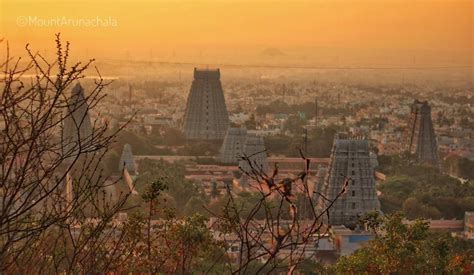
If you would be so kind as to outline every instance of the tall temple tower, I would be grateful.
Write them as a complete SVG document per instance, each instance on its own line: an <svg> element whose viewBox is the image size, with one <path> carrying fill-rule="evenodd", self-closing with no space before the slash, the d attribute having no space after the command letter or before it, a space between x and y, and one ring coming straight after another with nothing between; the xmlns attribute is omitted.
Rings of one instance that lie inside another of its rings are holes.
<svg viewBox="0 0 474 275"><path fill-rule="evenodd" d="M350 178L345 194L339 197L329 210L329 219L328 223L332 225L343 225L351 227L355 226L359 217L370 211L380 211L380 204L376 192L376 187L374 173L371 163L371 159L368 140L364 139L360 139L340 138L336 136L333 145L330 164L323 185L317 190L329 200L334 200L343 187L345 182L346 177ZM320 196L317 197L319 210L325 209L328 204L328 202Z"/></svg>
<svg viewBox="0 0 474 275"><path fill-rule="evenodd" d="M436 138L431 117L431 108L428 102L415 100L411 107L411 114L406 133L406 151L415 156L418 162L422 164L432 165L433 166L438 167L439 164Z"/></svg>
<svg viewBox="0 0 474 275"><path fill-rule="evenodd" d="M84 95L84 90L78 82L72 90L70 98L68 100L68 106L63 123L63 128L62 132L63 140L63 153L71 156L72 158L77 152L80 143L83 148L89 142L91 141L93 131L90 117L88 113L89 107Z"/></svg>
<svg viewBox="0 0 474 275"><path fill-rule="evenodd" d="M129 173L134 174L136 173L136 168L132 152L131 147L129 144L125 144L123 148L122 154L120 160L119 166L119 170L121 173L125 167Z"/></svg>
<svg viewBox="0 0 474 275"><path fill-rule="evenodd" d="M238 164L239 160L242 155L246 143L247 135L247 128L228 128L218 157L219 161L226 164Z"/></svg>
<svg viewBox="0 0 474 275"><path fill-rule="evenodd" d="M204 139L208 140L219 139L223 139L229 124L229 119L224 97L222 86L220 80L220 69L200 69L194 68L194 77L188 98L184 118L184 123L183 127L184 133L187 139Z"/></svg>

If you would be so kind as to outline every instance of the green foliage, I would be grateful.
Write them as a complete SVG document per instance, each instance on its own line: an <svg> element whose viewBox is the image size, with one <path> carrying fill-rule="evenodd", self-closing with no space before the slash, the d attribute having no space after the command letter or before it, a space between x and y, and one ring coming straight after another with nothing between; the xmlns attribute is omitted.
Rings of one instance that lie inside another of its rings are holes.
<svg viewBox="0 0 474 275"><path fill-rule="evenodd" d="M250 215L251 208L258 203L261 199L261 198L260 194L253 192L242 192L237 195L235 199L236 203L236 208L240 210L241 216L242 217L246 217ZM264 219L265 217L264 213L264 209L260 209L260 211L256 214L256 218L259 219Z"/></svg>
<svg viewBox="0 0 474 275"><path fill-rule="evenodd" d="M458 177L470 180L474 180L474 161L472 161L466 158L452 157L448 157L444 163L446 167L447 172Z"/></svg>
<svg viewBox="0 0 474 275"><path fill-rule="evenodd" d="M192 213L191 209L186 211L186 206L191 199L194 201L194 211L202 209L202 207L197 208L196 201L198 200L205 203L206 201L203 191L198 185L191 181L185 179L185 165L178 163L169 163L163 160L158 160L144 159L138 162L139 175L135 181L137 190L141 194L146 193L147 186L150 182L154 182L158 179L162 180L162 184L166 183L167 190L164 193L172 198L167 201L169 207L176 209L176 215L181 216Z"/></svg>
<svg viewBox="0 0 474 275"><path fill-rule="evenodd" d="M255 192L248 192L244 191L234 195L233 199L234 199L235 204L231 206L227 206L226 203L229 198L227 194L220 197L218 201L215 202L210 205L210 210L214 213L221 215L227 215L229 221L236 217L237 212L242 219L248 217L255 206L258 205L262 198L260 194ZM257 211L255 215L255 219L262 220L267 218L265 214L267 209L269 213L271 212L275 217L278 213L279 209L280 200L276 198L268 198L262 202L263 206ZM285 200L282 205L282 209L280 211L280 215L282 219L290 219L289 212L289 205Z"/></svg>
<svg viewBox="0 0 474 275"><path fill-rule="evenodd" d="M324 127L318 128L308 131L307 150L307 157L329 157L332 147L335 134L341 129L335 126L331 126L329 127ZM278 135L265 137L265 143L266 147L271 154L279 154L297 158L299 154L298 148L304 149L304 131L300 130L299 132L291 132L294 136Z"/></svg>
<svg viewBox="0 0 474 275"><path fill-rule="evenodd" d="M405 200L402 205L403 212L404 212L407 218L412 220L417 218L424 217L428 217L434 219L440 219L442 214L438 210L437 208L429 205L426 205L418 201L416 198L410 197Z"/></svg>
<svg viewBox="0 0 474 275"><path fill-rule="evenodd" d="M124 273L131 272L157 274L188 274L194 270L205 271L212 267L218 270L224 270L223 264L225 259L222 243L215 241L208 226L208 219L203 215L196 213L196 209L201 208L204 203L201 199L192 195L184 208L185 217L180 218L175 215L175 209L162 202L167 202L166 197L170 195L164 192L168 190L168 185L173 182L169 179L178 180L183 178L175 171L167 176L159 175L158 171L154 171L156 179L150 183L143 185L141 206L149 206L142 208L142 213L133 213L125 223L122 229L123 234L116 250L121 252L124 257L118 266L112 269ZM146 167L153 165L161 166L168 165L163 162L146 160L140 164Z"/></svg>
<svg viewBox="0 0 474 275"><path fill-rule="evenodd" d="M375 234L379 228L380 228L384 221L384 217L377 211L373 211L367 213L359 219L359 223L362 227L366 227L366 228Z"/></svg>
<svg viewBox="0 0 474 275"><path fill-rule="evenodd" d="M162 216L158 224L153 224L150 229L147 219L139 215L132 215L124 225L123 230L123 240L119 249L124 256L123 260L119 262L120 264L114 269L123 273L128 273L133 271L139 274L149 273L154 274L190 274L190 272L195 270L206 271L212 266L214 270L224 270L222 262L226 259L218 256L223 255L222 244L215 241L207 225L208 219L199 214L194 214L184 218L176 218L172 215L168 215ZM222 261L216 263L220 258Z"/></svg>
<svg viewBox="0 0 474 275"><path fill-rule="evenodd" d="M299 274L311 275L322 274L329 274L329 270L321 263L317 261L309 259L305 259L297 265L297 267L295 271Z"/></svg>
<svg viewBox="0 0 474 275"><path fill-rule="evenodd" d="M272 136L264 137L265 145L268 151L272 154L279 154L286 155L290 152L294 151L294 149L298 144L295 143L293 139L287 136L283 135L274 135L276 136Z"/></svg>
<svg viewBox="0 0 474 275"><path fill-rule="evenodd" d="M180 274L184 274L194 270L205 270L203 268L211 265L213 270L223 269L222 263L225 258L217 257L223 254L223 252L221 244L215 241L207 225L208 219L199 214L194 214L194 215L186 217L178 222L168 222L167 228L169 233L167 239L167 241L173 245L168 248L174 251L180 259L180 269L178 269Z"/></svg>
<svg viewBox="0 0 474 275"><path fill-rule="evenodd" d="M306 120L301 118L300 116L295 114L296 115L290 115L286 121L285 122L283 129L293 135L302 135L304 132L304 127L306 124Z"/></svg>
<svg viewBox="0 0 474 275"><path fill-rule="evenodd" d="M167 188L166 179L165 177L161 177L151 183L146 189L142 197L145 202L150 202L157 199Z"/></svg>
<svg viewBox="0 0 474 275"><path fill-rule="evenodd" d="M131 146L133 154L142 155L152 155L160 153L157 148L156 148L148 137L144 135L138 135L130 131L124 130L119 133L117 137L116 142L113 147L116 151L121 153L124 145L128 143Z"/></svg>
<svg viewBox="0 0 474 275"><path fill-rule="evenodd" d="M381 157L379 160L380 164L380 169L388 175L388 179L379 185L379 190L382 194L380 197L382 211L386 213L391 213L399 210L403 210L406 216L411 219L416 218L430 218L435 219L444 218L448 219L455 218L462 219L465 211L474 211L474 206L473 202L474 194L474 182L462 182L457 179L441 173L430 167L415 165L405 158L396 156L398 157Z"/></svg>
<svg viewBox="0 0 474 275"><path fill-rule="evenodd" d="M192 196L187 202L184 206L183 213L183 215L187 216L192 215L196 213L198 213L202 215L206 215L208 214L205 209L204 207L207 203L202 197L194 196Z"/></svg>
<svg viewBox="0 0 474 275"><path fill-rule="evenodd" d="M412 192L414 187L416 187L418 183L415 179L407 176L398 176L390 177L389 181L382 183L380 190L384 193L389 193L399 199L408 197Z"/></svg>
<svg viewBox="0 0 474 275"><path fill-rule="evenodd" d="M373 217L369 219L378 221L371 228L377 233L375 240L369 241L368 245L356 251L353 255L341 257L337 262L336 269L338 273L375 274L448 274L472 271L472 262L474 258L474 250L471 242L455 238L446 233L430 232L426 221L418 220L409 225L403 223L403 216L399 214L395 214L382 217Z"/></svg>
<svg viewBox="0 0 474 275"><path fill-rule="evenodd" d="M382 156L384 155L378 157L379 165L378 169L382 172L388 175L392 176L396 176L403 175L417 177L423 177L437 175L440 173L434 168L429 166L416 165L409 155L393 156Z"/></svg>

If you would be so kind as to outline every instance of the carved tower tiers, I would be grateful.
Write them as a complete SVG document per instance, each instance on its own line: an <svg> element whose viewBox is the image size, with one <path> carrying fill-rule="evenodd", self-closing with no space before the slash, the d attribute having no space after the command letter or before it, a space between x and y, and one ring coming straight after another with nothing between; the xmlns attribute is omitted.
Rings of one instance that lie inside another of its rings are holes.
<svg viewBox="0 0 474 275"><path fill-rule="evenodd" d="M334 200L343 187L347 177L349 183L344 194L338 198L329 211L329 219L328 223L332 225L339 225L354 226L357 222L359 217L370 211L380 211L380 204L377 196L374 172L372 166L368 140L364 139L352 139L336 137L332 148L330 164L323 185L319 190L324 197L330 200ZM325 209L329 202L320 195L318 198L318 206L320 210Z"/></svg>
<svg viewBox="0 0 474 275"><path fill-rule="evenodd" d="M200 69L194 68L194 77L188 98L184 118L183 130L187 139L201 139L206 140L223 139L229 126L229 119L220 78L220 69Z"/></svg>

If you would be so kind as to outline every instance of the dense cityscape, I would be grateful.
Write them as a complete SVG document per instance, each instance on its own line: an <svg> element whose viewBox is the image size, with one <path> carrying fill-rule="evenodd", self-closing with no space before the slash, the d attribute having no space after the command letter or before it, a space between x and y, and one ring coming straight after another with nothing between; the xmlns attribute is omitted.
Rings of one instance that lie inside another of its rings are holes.
<svg viewBox="0 0 474 275"><path fill-rule="evenodd" d="M120 2L103 20L102 8L110 8L110 3L99 1L95 18L33 20L18 11L37 8L39 16L51 3L40 8L28 0L18 6L8 0L1 6L13 11L0 21L8 29L0 34L0 71L0 274L472 274L474 270L474 99L472 42L463 30L472 30L472 12L469 22L465 8L470 2L437 3L428 1L405 8L406 0L396 0L383 7L370 1L326 3L322 1L281 2L203 1L196 3L143 2L141 8ZM89 15L78 3L65 7L54 0L55 8L48 12L57 16L75 9ZM95 45L73 38L105 35L102 42ZM137 41L116 42L120 32L126 32ZM218 17L229 30L218 35L208 27L219 28ZM295 31L317 28L322 39ZM170 39L158 50L155 38L159 34ZM156 18L146 17L146 24L136 27L151 10L157 10ZM330 31L319 26L320 21L334 23ZM99 28L113 28L114 39ZM240 43L242 32L251 42ZM393 37L405 37L395 45ZM263 17L278 25L275 29ZM438 41L424 48L427 41ZM408 27L418 30L415 36Z"/></svg>
<svg viewBox="0 0 474 275"><path fill-rule="evenodd" d="M357 84L324 81L326 75L338 75L332 72L312 72L316 77L290 83L284 75L271 78L261 72L248 79L233 79L226 85L224 69L208 68L190 68L193 73L193 80L181 80L181 67L176 81L141 81L134 79L116 80L100 107L102 119L116 128L125 125L111 151L105 155L104 167L116 179L126 170L127 175L111 193L126 192L127 186L133 194L130 200L147 190L146 185L156 177L169 179L166 206L174 209L179 216L188 216L197 213L209 218L209 227L216 219L214 215L228 198L229 191L241 201L243 207L250 207L261 190L252 184L262 180L251 171L261 167L267 174L278 168L278 179L293 178L304 169L305 163L300 154L311 160L308 172L307 184L316 208L323 212L328 199L335 199L348 180L347 189L328 211L323 237L311 244L304 244L304 258L323 264L334 264L340 256L350 255L377 235L360 224L360 219L371 213L403 213L405 224L410 224L418 218L426 219L430 230L449 232L458 238L469 240L473 238L472 211L474 206L472 199L473 135L472 87L426 87L416 83L400 85ZM215 235L218 230L212 230L216 240L226 242L229 255L236 257L241 248L236 243L236 236ZM313 213L305 208L304 195L295 195L301 221L309 222ZM122 219L135 211L121 213ZM255 219L263 223L264 217L256 215ZM296 188L295 193L304 192Z"/></svg>

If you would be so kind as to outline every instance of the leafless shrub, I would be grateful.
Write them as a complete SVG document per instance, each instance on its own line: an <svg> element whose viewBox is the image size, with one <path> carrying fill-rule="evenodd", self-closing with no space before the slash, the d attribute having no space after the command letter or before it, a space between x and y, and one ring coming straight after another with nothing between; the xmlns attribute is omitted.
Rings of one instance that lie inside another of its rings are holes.
<svg viewBox="0 0 474 275"><path fill-rule="evenodd" d="M236 200L236 195L228 185L227 192L227 201L221 214L210 212L216 221L213 225L214 230L220 232L223 239L230 247L237 247L237 251L227 250L225 257L233 262L227 266L233 274L244 274L249 273L252 266L257 266L257 273L262 272L268 273L283 268L292 273L301 261L314 254L314 249L323 234L327 233L328 228L323 222L324 218L329 218L329 210L337 199L344 193L350 179L346 178L344 186L337 196L332 200L326 198L320 193L310 191L308 184L308 178L310 174L310 159L305 157L300 149L304 170L293 178L278 179L279 170L276 164L271 174L267 173L261 164L254 160L253 156L262 152L251 155L244 155L242 159L250 169L240 169L251 181L250 187L260 198L245 211ZM309 205L311 219L304 218L298 214L298 209L294 192L299 191L304 204ZM323 197L325 201L324 206L318 208L313 193ZM263 219L256 214L263 211L264 215Z"/></svg>
<svg viewBox="0 0 474 275"><path fill-rule="evenodd" d="M110 263L117 257L114 253L115 240L120 240L120 232L112 221L115 214L122 209L128 194L122 194L113 198L110 190L116 182L112 182L103 175L100 163L117 133L111 131L106 123L101 123L97 117L93 122L83 114L91 112L104 97L103 90L108 84L96 69L98 76L93 86L84 97L74 100L69 93L73 85L85 77L85 73L93 64L94 60L70 64L69 43L63 44L58 33L56 37L56 60L50 61L26 46L27 62L11 56L7 43L6 55L0 65L3 75L0 80L0 160L0 272L17 273L51 273L64 272L95 273L107 270ZM72 125L72 129L65 130L64 125ZM83 127L89 127L89 131L83 131ZM74 134L65 136L65 131Z"/></svg>

